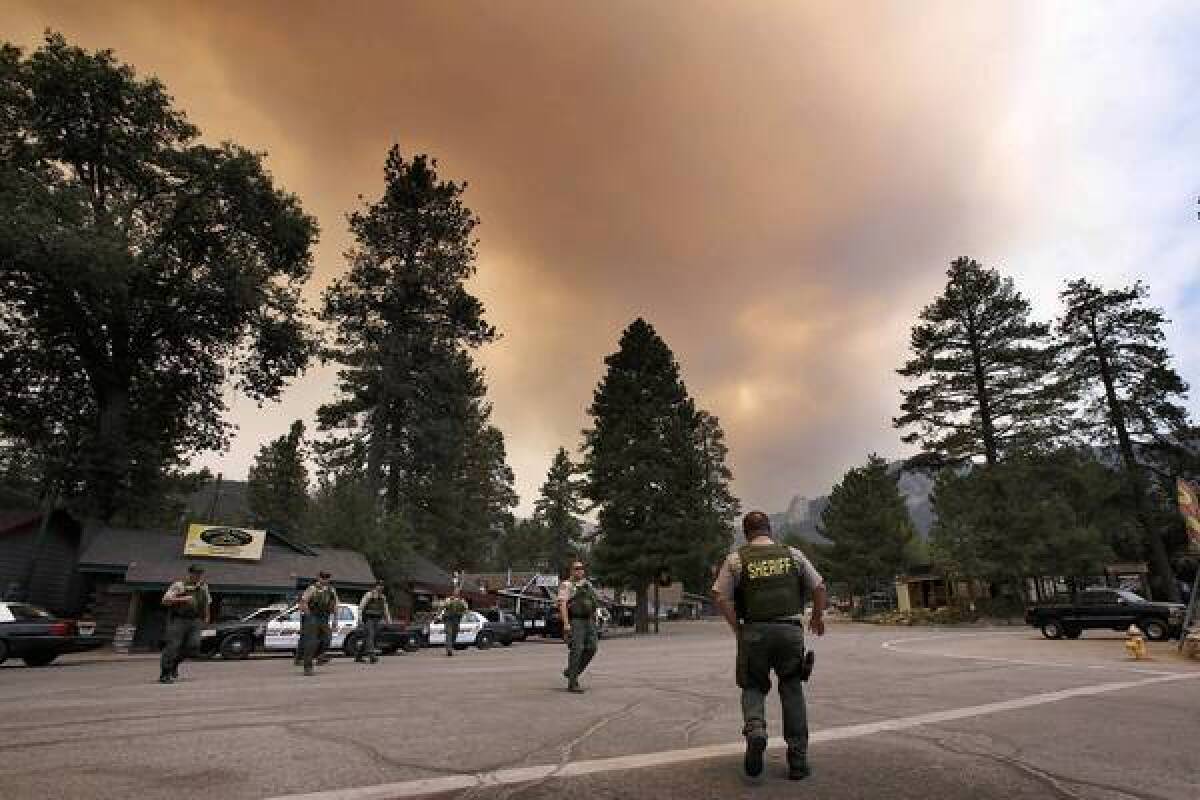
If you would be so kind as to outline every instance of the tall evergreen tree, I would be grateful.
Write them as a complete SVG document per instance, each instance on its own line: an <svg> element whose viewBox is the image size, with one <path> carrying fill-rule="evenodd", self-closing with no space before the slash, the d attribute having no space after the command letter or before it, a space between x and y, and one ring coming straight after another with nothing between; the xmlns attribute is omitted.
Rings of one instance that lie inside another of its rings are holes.
<svg viewBox="0 0 1200 800"><path fill-rule="evenodd" d="M832 490L828 505L822 513L822 533L833 543L827 557L836 578L846 581L866 595L872 579L892 579L906 569L908 549L915 533L908 510L898 488L895 476L889 473L887 462L871 453L865 465L849 470Z"/></svg>
<svg viewBox="0 0 1200 800"><path fill-rule="evenodd" d="M566 574L569 561L574 558L580 546L583 525L579 515L583 513L581 482L575 478L576 468L572 463L565 448L560 447L556 453L540 491L540 495L535 504L535 520L542 525L546 533L547 559L551 568L560 574Z"/></svg>
<svg viewBox="0 0 1200 800"><path fill-rule="evenodd" d="M333 326L336 339L323 355L339 364L339 400L318 409L319 427L335 434L318 448L322 463L330 469L365 458L365 477L372 495L383 493L386 511L404 515L420 548L449 568L471 568L482 558L484 548L498 539L505 513L516 501L500 431L491 425L482 372L471 361L470 350L496 339L496 332L484 319L482 304L464 286L476 270L474 229L479 221L461 200L466 185L439 179L435 162L422 154L408 160L393 146L385 163L385 189L381 199L348 217L356 243L348 254L351 269L325 291L322 318Z"/></svg>
<svg viewBox="0 0 1200 800"><path fill-rule="evenodd" d="M1132 503L1140 523L1149 557L1154 595L1176 601L1180 598L1161 531L1153 520L1141 452L1152 445L1177 446L1189 437L1187 412L1179 402L1189 389L1171 365L1169 355L1163 344L1166 318L1160 310L1146 307L1147 287L1141 282L1116 290L1105 290L1081 278L1068 283L1061 295L1066 308L1057 326L1064 357L1064 372L1085 396L1082 422L1092 434L1116 445L1122 461Z"/></svg>
<svg viewBox="0 0 1200 800"><path fill-rule="evenodd" d="M704 468L696 450L697 412L680 377L679 367L666 344L645 320L638 318L622 334L618 351L605 358L608 369L595 391L589 411L594 425L584 431L584 465L588 478L584 496L599 507L599 533L590 558L596 575L610 585L634 589L638 597L638 630L646 631L646 604L649 586L663 570L680 575L709 547L692 524L703 511Z"/></svg>
<svg viewBox="0 0 1200 800"><path fill-rule="evenodd" d="M547 555L550 551L549 533L541 522L535 518L519 519L509 517L504 526L504 533L498 549L497 568L504 569L547 571L551 569L550 560Z"/></svg>
<svg viewBox="0 0 1200 800"><path fill-rule="evenodd" d="M682 566L679 576L688 590L698 593L706 593L711 583L711 569L729 550L734 537L733 524L740 511L740 502L732 491L732 472L727 463L728 449L718 418L705 410L698 410L693 439L701 475L696 517L694 523L696 545L691 552L692 558Z"/></svg>
<svg viewBox="0 0 1200 800"><path fill-rule="evenodd" d="M1053 357L1047 324L1030 321L1030 304L1014 287L1012 281L966 257L952 262L945 291L923 310L910 338L913 357L897 372L904 377L924 381L914 388L903 390L902 415L893 420L895 427L914 429L902 438L907 443L919 442L925 449L951 461L981 455L990 466L998 463L1005 453L1052 442L1067 432L1060 421L1060 412L1066 402L1065 387L1052 381Z"/></svg>
<svg viewBox="0 0 1200 800"><path fill-rule="evenodd" d="M304 368L315 349L299 290L310 274L310 250L318 229L293 196L275 188L261 156L230 143L208 147L156 79L140 79L110 51L86 52L49 33L43 46L27 58L12 45L0 45L0 376L0 438L15 437L41 456L50 480L84 512L108 519L159 493L192 453L226 446L229 430L222 393L227 379L235 378L238 389L257 401L276 397L286 381Z"/></svg>
<svg viewBox="0 0 1200 800"><path fill-rule="evenodd" d="M261 448L249 470L247 488L249 509L256 524L279 526L290 532L298 531L303 522L309 498L307 456L304 440L305 427L302 421L296 419L287 434L268 443Z"/></svg>
<svg viewBox="0 0 1200 800"><path fill-rule="evenodd" d="M402 515L386 511L378 495L372 492L366 478L364 465L360 464L321 473L309 504L303 526L306 540L314 544L351 549L364 555L377 576L385 580L394 598L411 570L413 535L407 521Z"/></svg>

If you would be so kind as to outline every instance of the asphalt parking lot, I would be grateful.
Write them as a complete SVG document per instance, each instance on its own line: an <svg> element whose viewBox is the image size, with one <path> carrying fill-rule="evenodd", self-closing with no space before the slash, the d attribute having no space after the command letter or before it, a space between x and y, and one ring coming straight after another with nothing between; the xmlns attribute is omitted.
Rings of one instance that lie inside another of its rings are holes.
<svg viewBox="0 0 1200 800"><path fill-rule="evenodd" d="M815 646L819 663L809 688L813 776L801 785L786 781L781 743L773 739L765 779L752 784L741 777L740 710L732 677L733 641L722 623L705 621L668 623L660 636L608 639L584 681L586 695L564 692L562 644L535 642L445 657L436 649L385 658L374 667L339 658L313 678L302 678L286 657L186 663L179 684L159 686L155 659L75 655L45 669L0 666L0 798L265 798L359 800L421 796L477 798L610 797L1046 798L1196 798L1200 777L1200 663L1177 656L1173 644L1155 643L1150 662L1129 662L1117 634L1050 642L1028 628L949 630L836 625ZM777 698L771 695L771 735L780 735Z"/></svg>

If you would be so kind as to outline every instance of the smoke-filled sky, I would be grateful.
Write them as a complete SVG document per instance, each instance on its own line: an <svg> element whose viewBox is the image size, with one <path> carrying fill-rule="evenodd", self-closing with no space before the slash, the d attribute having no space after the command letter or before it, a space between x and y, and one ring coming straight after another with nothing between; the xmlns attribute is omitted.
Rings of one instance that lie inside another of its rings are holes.
<svg viewBox="0 0 1200 800"><path fill-rule="evenodd" d="M476 291L504 338L479 353L526 514L559 445L577 454L587 406L622 330L639 315L651 322L677 355L689 391L723 423L742 506L783 511L794 494L819 495L873 451L892 459L911 453L893 429L910 326L943 286L949 261L964 254L1011 274L1043 318L1055 316L1063 280L1081 275L1113 287L1142 277L1173 320L1169 342L1185 380L1200 382L1200 167L1196 147L1200 139L1200 9L1190 3L961 2L630 2L182 3L12 2L5 2L0 37L33 48L47 27L90 49L110 48L142 74L157 74L208 140L230 139L263 152L278 184L297 195L322 226L310 299L345 268L346 212L381 192L383 155L392 143L437 157L443 177L470 182L465 202L482 218ZM241 428L231 450L196 462L242 479L258 448L300 418L313 428L315 407L332 396L333 368L314 368L264 410L231 397L232 418Z"/></svg>

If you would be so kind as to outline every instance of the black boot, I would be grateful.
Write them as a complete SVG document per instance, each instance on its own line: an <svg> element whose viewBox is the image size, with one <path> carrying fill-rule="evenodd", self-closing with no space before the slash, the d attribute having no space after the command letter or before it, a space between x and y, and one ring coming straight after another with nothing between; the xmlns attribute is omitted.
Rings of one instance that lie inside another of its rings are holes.
<svg viewBox="0 0 1200 800"><path fill-rule="evenodd" d="M581 687L576 679L570 679L567 689L568 692L577 693L584 693L584 689Z"/></svg>
<svg viewBox="0 0 1200 800"><path fill-rule="evenodd" d="M757 778L762 774L764 765L763 755L768 743L768 738L765 730L755 728L746 732L746 749L744 757L744 768L746 775L752 778Z"/></svg>
<svg viewBox="0 0 1200 800"><path fill-rule="evenodd" d="M170 684L174 682L169 672L160 672L160 676L158 682L162 684Z"/></svg>
<svg viewBox="0 0 1200 800"><path fill-rule="evenodd" d="M788 779L797 781L805 779L811 775L811 770L808 764L806 757L801 757L798 759L789 758L789 766Z"/></svg>

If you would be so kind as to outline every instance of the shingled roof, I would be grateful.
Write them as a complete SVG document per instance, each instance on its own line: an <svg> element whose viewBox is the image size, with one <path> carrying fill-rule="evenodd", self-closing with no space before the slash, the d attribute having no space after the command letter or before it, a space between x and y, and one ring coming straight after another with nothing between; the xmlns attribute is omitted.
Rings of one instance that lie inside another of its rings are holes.
<svg viewBox="0 0 1200 800"><path fill-rule="evenodd" d="M375 576L364 556L354 551L337 548L299 546L268 532L262 559L255 561L192 557L183 555L183 536L179 532L98 527L88 531L89 543L80 557L79 568L81 572L122 574L126 583L146 587L163 587L182 577L191 563L204 565L209 586L218 591L238 591L288 592L312 582L321 570L330 571L335 586L353 589L368 589L374 584Z"/></svg>

